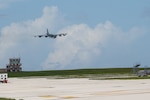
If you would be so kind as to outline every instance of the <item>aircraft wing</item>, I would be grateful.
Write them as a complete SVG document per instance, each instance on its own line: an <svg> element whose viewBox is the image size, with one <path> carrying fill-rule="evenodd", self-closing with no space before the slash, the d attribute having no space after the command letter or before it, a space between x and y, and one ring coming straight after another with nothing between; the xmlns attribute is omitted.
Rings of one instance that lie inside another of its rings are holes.
<svg viewBox="0 0 150 100"><path fill-rule="evenodd" d="M58 36L62 37L60 36L66 36L68 34L66 33L63 33L59 34L53 34L41 35L36 35L33 37L39 37L39 38L44 37L48 38L46 37L55 38Z"/></svg>
<svg viewBox="0 0 150 100"><path fill-rule="evenodd" d="M66 33L60 33L62 34L57 34L57 36L66 36L68 34Z"/></svg>
<svg viewBox="0 0 150 100"><path fill-rule="evenodd" d="M62 33L60 34L52 34L48 35L48 37L55 38L58 36L62 37L60 36L66 36L68 34L66 33Z"/></svg>
<svg viewBox="0 0 150 100"><path fill-rule="evenodd" d="M45 35L36 35L33 37L39 37L40 38L44 36L45 38Z"/></svg>

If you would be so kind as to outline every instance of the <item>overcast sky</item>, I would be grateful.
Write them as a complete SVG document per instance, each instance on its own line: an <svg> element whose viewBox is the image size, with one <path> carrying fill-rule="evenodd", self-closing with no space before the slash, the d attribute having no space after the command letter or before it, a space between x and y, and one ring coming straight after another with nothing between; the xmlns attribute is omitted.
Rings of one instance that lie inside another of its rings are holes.
<svg viewBox="0 0 150 100"><path fill-rule="evenodd" d="M22 65L24 71L35 70L45 70L64 69L99 68L126 67L131 67L137 63L141 63L143 67L146 66L150 66L150 45L149 47L150 39L150 0L0 0L0 68L4 68L9 62L9 58L20 57ZM55 39L47 38L35 38L34 35L46 34L46 29L48 28L50 33L56 34L61 33L69 33L64 37L59 37Z"/></svg>

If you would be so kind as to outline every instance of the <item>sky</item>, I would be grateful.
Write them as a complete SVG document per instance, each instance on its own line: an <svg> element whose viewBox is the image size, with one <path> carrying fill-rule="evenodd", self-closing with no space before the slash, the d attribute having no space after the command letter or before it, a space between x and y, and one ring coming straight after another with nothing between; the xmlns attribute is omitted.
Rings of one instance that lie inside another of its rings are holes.
<svg viewBox="0 0 150 100"><path fill-rule="evenodd" d="M96 68L116 68L131 67L135 64L140 63L142 67L146 67L150 66L149 57L150 59L150 53L149 55L150 47L149 45L150 41L150 0L0 0L0 68L5 68L9 62L9 58L21 58L22 68L25 71L52 70L73 69ZM55 39L49 38L36 38L33 36L37 35L46 34L46 29L48 29L50 33L55 34L63 33L67 33L67 35L63 37L59 37Z"/></svg>

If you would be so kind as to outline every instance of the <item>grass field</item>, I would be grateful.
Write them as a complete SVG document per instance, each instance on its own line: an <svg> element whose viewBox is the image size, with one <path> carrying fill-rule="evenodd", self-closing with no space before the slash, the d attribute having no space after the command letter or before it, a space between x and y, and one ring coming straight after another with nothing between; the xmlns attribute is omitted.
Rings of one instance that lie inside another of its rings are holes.
<svg viewBox="0 0 150 100"><path fill-rule="evenodd" d="M54 70L38 71L30 71L14 72L10 72L8 73L9 77L42 77L44 76L56 78L83 78L100 79L146 79L150 77L136 77L138 76L134 74L133 76L132 72L132 68L110 68L100 69L96 68L98 69L82 69L66 70Z"/></svg>
<svg viewBox="0 0 150 100"><path fill-rule="evenodd" d="M4 98L0 98L0 100L14 100L16 99Z"/></svg>
<svg viewBox="0 0 150 100"><path fill-rule="evenodd" d="M84 69L68 70L56 70L40 71L29 71L15 72L11 72L9 73L9 77L21 77L36 76L58 76L56 75L63 76L74 75L78 76L87 75L91 74L89 75L93 75L100 74L98 75L113 74L131 74L131 68L107 68L103 69Z"/></svg>

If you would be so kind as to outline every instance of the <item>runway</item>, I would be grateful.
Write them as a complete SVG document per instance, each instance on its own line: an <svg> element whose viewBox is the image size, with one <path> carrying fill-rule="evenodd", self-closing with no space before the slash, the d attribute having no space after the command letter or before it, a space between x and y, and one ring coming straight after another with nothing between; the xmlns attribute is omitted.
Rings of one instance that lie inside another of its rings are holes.
<svg viewBox="0 0 150 100"><path fill-rule="evenodd" d="M87 78L82 78L64 79L60 79L40 78L9 78L7 83L5 84L1 83L0 86L0 97L11 98L13 98L17 100L69 100L101 100L123 100L132 99L139 100L143 100L143 98L150 98L150 81L149 79L129 80L90 80Z"/></svg>

